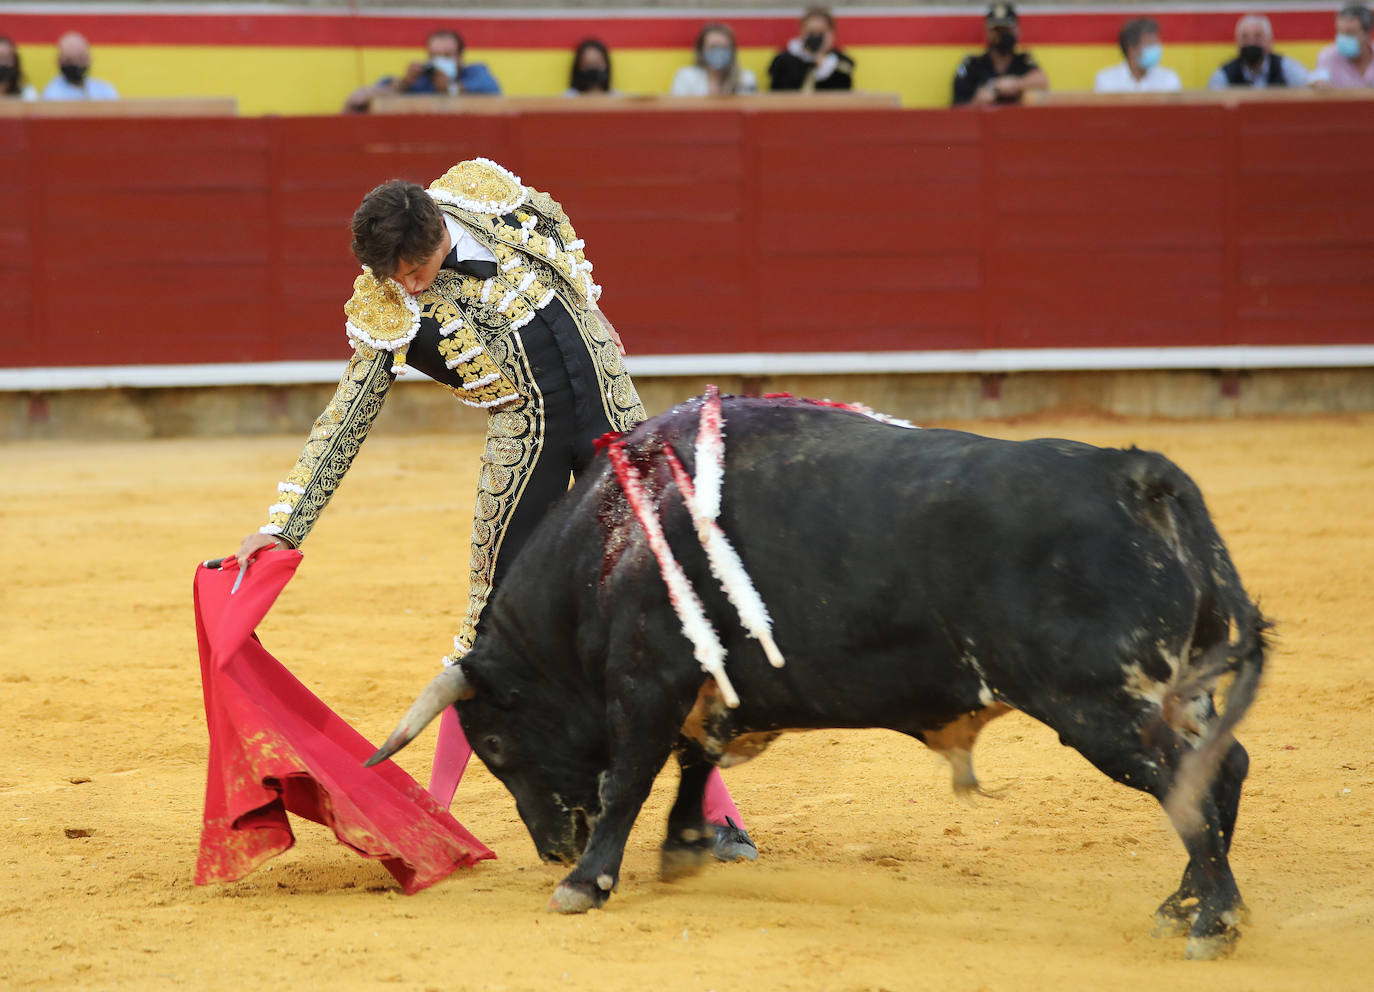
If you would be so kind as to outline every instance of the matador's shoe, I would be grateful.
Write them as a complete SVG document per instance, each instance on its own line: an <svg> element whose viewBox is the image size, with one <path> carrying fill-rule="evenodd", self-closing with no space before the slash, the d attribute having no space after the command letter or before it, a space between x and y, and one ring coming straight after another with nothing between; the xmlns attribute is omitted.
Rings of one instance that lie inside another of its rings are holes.
<svg viewBox="0 0 1374 992"><path fill-rule="evenodd" d="M716 859L727 862L742 860L756 861L758 857L758 850L746 831L734 823L732 818L727 816L725 824L711 824L716 832L712 852Z"/></svg>

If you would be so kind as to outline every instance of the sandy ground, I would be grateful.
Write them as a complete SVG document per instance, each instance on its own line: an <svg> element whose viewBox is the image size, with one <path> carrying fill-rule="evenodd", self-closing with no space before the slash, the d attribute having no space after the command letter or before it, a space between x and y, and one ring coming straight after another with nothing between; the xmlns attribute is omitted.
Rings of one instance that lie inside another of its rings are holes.
<svg viewBox="0 0 1374 992"><path fill-rule="evenodd" d="M300 438L0 446L0 511L5 565L0 584L0 722L8 742L0 776L0 989L319 988L697 990L1353 989L1374 987L1374 598L1374 417L1213 422L1060 419L964 424L1001 437L1052 435L1162 449L1199 480L1249 589L1281 626L1262 693L1240 735L1253 756L1232 861L1254 918L1231 961L1185 963L1182 940L1149 938L1151 911L1176 886L1184 854L1154 801L1107 780L1039 724L1015 714L992 724L976 755L985 784L1008 786L1002 798L961 805L939 757L887 731L796 734L727 777L763 854L759 863L717 867L672 887L655 880L657 849L675 773L666 772L631 839L623 884L606 911L565 919L542 910L563 870L539 863L507 793L478 765L468 772L454 813L501 856L407 898L378 864L353 856L318 825L297 821L298 846L241 882L200 889L192 884L206 752L189 587L197 560L230 552L263 511ZM307 558L260 633L268 647L352 724L379 741L434 670L461 610L477 437L374 438L307 545ZM401 755L402 766L426 781L433 731Z"/></svg>

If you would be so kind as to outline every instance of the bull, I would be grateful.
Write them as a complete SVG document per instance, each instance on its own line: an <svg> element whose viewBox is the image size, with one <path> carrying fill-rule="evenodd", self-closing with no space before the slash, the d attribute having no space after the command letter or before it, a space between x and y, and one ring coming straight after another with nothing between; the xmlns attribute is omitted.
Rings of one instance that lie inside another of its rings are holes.
<svg viewBox="0 0 1374 992"><path fill-rule="evenodd" d="M615 444L648 495L660 533L729 660L724 672L706 675L681 624L681 588L671 596L644 521L626 497L625 474L604 454L541 524L487 608L478 644L460 663L434 678L369 764L393 755L448 705L455 705L475 751L509 791L542 859L576 865L554 890L549 909L573 913L602 906L617 887L626 838L661 768L675 752L682 774L660 858L663 877L676 878L704 864L711 841L701 802L709 770L750 759L786 730L883 727L912 736L950 760L957 792L978 789L970 754L985 723L1015 708L1046 724L1103 773L1164 803L1189 855L1180 885L1157 909L1155 934L1188 934L1188 958L1220 957L1232 949L1244 908L1228 859L1249 757L1232 732L1255 696L1265 657L1267 622L1246 593L1195 483L1163 455L1053 439L1006 441L945 429L908 429L859 413L786 398L726 398L723 485L716 524L738 545L738 559L768 610L774 642L767 653L712 575L703 521L689 513L688 477L707 468L693 452L710 398L691 401L639 426ZM1213 700L1229 682L1221 710Z"/></svg>

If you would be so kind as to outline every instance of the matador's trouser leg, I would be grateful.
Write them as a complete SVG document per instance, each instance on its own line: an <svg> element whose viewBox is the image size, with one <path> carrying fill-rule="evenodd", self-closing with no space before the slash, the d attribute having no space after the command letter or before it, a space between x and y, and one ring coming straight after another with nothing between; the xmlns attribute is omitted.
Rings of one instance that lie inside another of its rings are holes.
<svg viewBox="0 0 1374 992"><path fill-rule="evenodd" d="M643 417L642 407L627 420L626 412L609 409L584 331L563 304L554 301L521 330L511 357L516 384L529 399L491 414L483 455L474 517L468 610L455 640L455 658L471 648L482 611L521 548L551 506L567 489L570 478L588 467L594 455L594 440L610 430L623 428ZM429 792L443 805L449 804L471 753L452 707L443 714Z"/></svg>

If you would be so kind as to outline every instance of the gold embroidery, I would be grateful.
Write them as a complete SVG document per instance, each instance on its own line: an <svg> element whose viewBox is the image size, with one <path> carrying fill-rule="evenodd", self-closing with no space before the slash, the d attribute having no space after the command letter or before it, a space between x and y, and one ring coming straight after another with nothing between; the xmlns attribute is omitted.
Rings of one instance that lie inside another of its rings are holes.
<svg viewBox="0 0 1374 992"><path fill-rule="evenodd" d="M355 280L353 296L345 303L346 331L354 344L380 350L396 352L399 364L404 366L406 347L419 331L420 310L413 298L395 281L377 279L370 270L365 269Z"/></svg>
<svg viewBox="0 0 1374 992"><path fill-rule="evenodd" d="M482 281L442 269L431 286L417 297L422 315L431 317L439 323L443 335L438 342L438 349L446 364L462 378L463 387L447 386L457 398L468 405L489 409L519 400L522 393L502 370L507 367L496 356L504 351L493 352L494 343L509 335L510 320L493 306L480 300Z"/></svg>
<svg viewBox="0 0 1374 992"><path fill-rule="evenodd" d="M347 366L334 396L316 421L302 452L284 483L279 486L278 501L271 509L269 523L264 532L278 535L294 547L298 547L310 531L346 472L380 411L394 377L391 372L393 357L361 345Z"/></svg>
<svg viewBox="0 0 1374 992"><path fill-rule="evenodd" d="M491 582L504 535L542 450L545 436L544 402L518 334L502 340L508 350L500 358L502 367L511 369L516 384L529 399L493 412L488 421L488 436L483 452L472 532L468 608L454 641L454 652L448 659L454 661L473 646L478 622L491 593Z"/></svg>
<svg viewBox="0 0 1374 992"><path fill-rule="evenodd" d="M594 305L600 291L591 278L591 266L572 228L556 203L542 194L529 190L532 199L526 208L513 213L520 226L511 225L503 216L473 212L444 203L440 204L442 210L455 218L498 258L498 277L503 294L513 289L534 309L543 309L556 287L568 290L578 309ZM544 215L535 205L536 197L542 197L562 219ZM521 285L532 274L537 283Z"/></svg>
<svg viewBox="0 0 1374 992"><path fill-rule="evenodd" d="M647 418L647 414L617 347L596 313L590 310L579 310L567 305L566 297L560 296L576 324L585 347L594 365L600 387L600 400L608 423L617 431L627 431Z"/></svg>
<svg viewBox="0 0 1374 992"><path fill-rule="evenodd" d="M517 177L491 160L480 158L458 163L430 185L429 192L436 201L448 203L469 211L499 215L513 210L525 200L525 188Z"/></svg>

